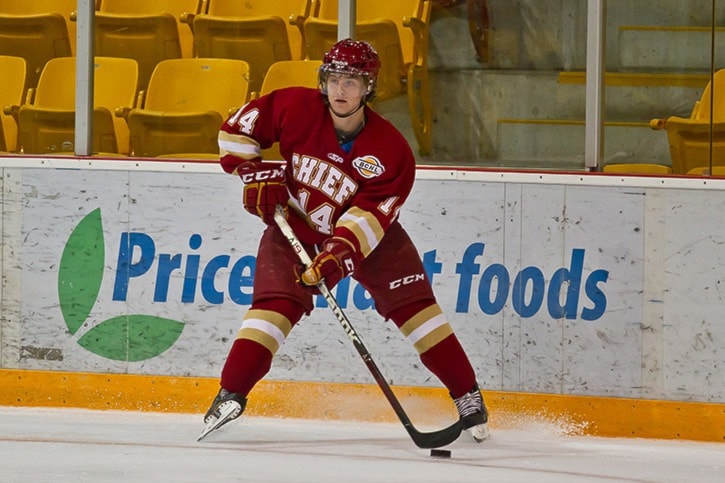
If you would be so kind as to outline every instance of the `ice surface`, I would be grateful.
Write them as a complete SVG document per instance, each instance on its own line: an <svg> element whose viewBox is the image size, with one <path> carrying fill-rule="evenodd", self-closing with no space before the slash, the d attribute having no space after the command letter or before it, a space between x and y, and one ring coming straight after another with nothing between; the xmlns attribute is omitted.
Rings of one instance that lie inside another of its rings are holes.
<svg viewBox="0 0 725 483"><path fill-rule="evenodd" d="M431 458L428 450L416 448L401 425L242 417L198 444L195 440L203 426L201 415L0 407L0 482L205 482L407 482L538 482L725 482L725 443L710 443L602 438L563 435L558 429L539 424L521 425L515 429L492 429L492 439L481 444L475 444L467 433L450 447L452 459ZM420 427L422 431L436 429Z"/></svg>

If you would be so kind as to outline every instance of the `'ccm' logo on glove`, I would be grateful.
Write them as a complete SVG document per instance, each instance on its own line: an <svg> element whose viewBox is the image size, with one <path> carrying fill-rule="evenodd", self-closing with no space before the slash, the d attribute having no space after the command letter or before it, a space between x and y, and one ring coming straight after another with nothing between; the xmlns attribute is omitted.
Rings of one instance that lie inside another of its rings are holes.
<svg viewBox="0 0 725 483"><path fill-rule="evenodd" d="M245 184L260 181L274 181L285 182L285 172L283 167L275 169L267 169L256 171L252 171L240 172L239 176Z"/></svg>
<svg viewBox="0 0 725 483"><path fill-rule="evenodd" d="M245 184L243 195L243 203L246 211L261 218L265 224L274 225L274 213L278 204L283 207L287 216L287 205L290 198L289 192L285 183L285 171L282 167L269 168L259 163L241 166L238 171L240 177Z"/></svg>

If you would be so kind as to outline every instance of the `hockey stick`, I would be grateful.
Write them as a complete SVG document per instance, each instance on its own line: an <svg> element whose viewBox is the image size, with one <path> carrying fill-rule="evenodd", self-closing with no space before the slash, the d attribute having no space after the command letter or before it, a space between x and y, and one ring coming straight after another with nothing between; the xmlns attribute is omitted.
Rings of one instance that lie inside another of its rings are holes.
<svg viewBox="0 0 725 483"><path fill-rule="evenodd" d="M413 441L418 447L428 449L447 445L455 441L460 435L463 429L459 421L446 428L432 432L420 432L412 424L400 403L356 331L330 291L325 285L323 281L316 286L325 299L328 305L350 339L380 388ZM282 207L278 204L274 216L274 220L304 265L309 267L313 261L309 255L287 221Z"/></svg>

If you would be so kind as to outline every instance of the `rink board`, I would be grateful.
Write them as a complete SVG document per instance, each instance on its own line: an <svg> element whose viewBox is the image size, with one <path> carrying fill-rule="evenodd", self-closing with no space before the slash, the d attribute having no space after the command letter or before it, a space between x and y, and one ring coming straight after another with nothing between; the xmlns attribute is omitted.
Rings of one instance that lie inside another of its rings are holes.
<svg viewBox="0 0 725 483"><path fill-rule="evenodd" d="M724 345L725 329L720 283L725 266L725 228L718 216L725 208L725 183L719 180L619 177L575 174L505 173L422 169L400 218L417 244L440 303L473 362L482 386L493 391L712 403L725 401ZM23 160L2 163L2 320L0 328L0 363L7 370L204 378L216 378L250 299L257 239L264 226L241 209L241 183L212 165L92 161L75 170L78 160ZM268 380L368 385L370 376L326 307L321 307L297 326L279 352ZM335 293L389 381L405 387L440 388L440 384L421 367L414 351L391 324L381 320L366 293L349 279Z"/></svg>
<svg viewBox="0 0 725 483"><path fill-rule="evenodd" d="M581 435L725 442L725 404L672 401L663 401L602 397L541 394L484 390L484 395L490 415L489 425L495 437L497 430L509 430L538 428L564 435ZM0 370L0 406L54 407L198 414L200 421L218 387L218 379L209 378L49 372L45 371ZM254 388L244 415L261 417L372 422L398 422L397 416L376 385L263 380ZM457 416L444 388L394 386L393 390L415 427L425 431L448 426Z"/></svg>

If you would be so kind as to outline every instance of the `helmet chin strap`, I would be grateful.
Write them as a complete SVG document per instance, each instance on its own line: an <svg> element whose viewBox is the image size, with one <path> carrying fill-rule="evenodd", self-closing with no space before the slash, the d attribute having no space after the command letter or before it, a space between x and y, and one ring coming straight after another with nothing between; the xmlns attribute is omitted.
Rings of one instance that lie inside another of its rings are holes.
<svg viewBox="0 0 725 483"><path fill-rule="evenodd" d="M327 101L328 107L333 114L338 117L343 119L351 116L360 110L365 104L364 100L362 98L358 107L352 111L346 114L340 114L335 111L329 103L329 101Z"/></svg>

